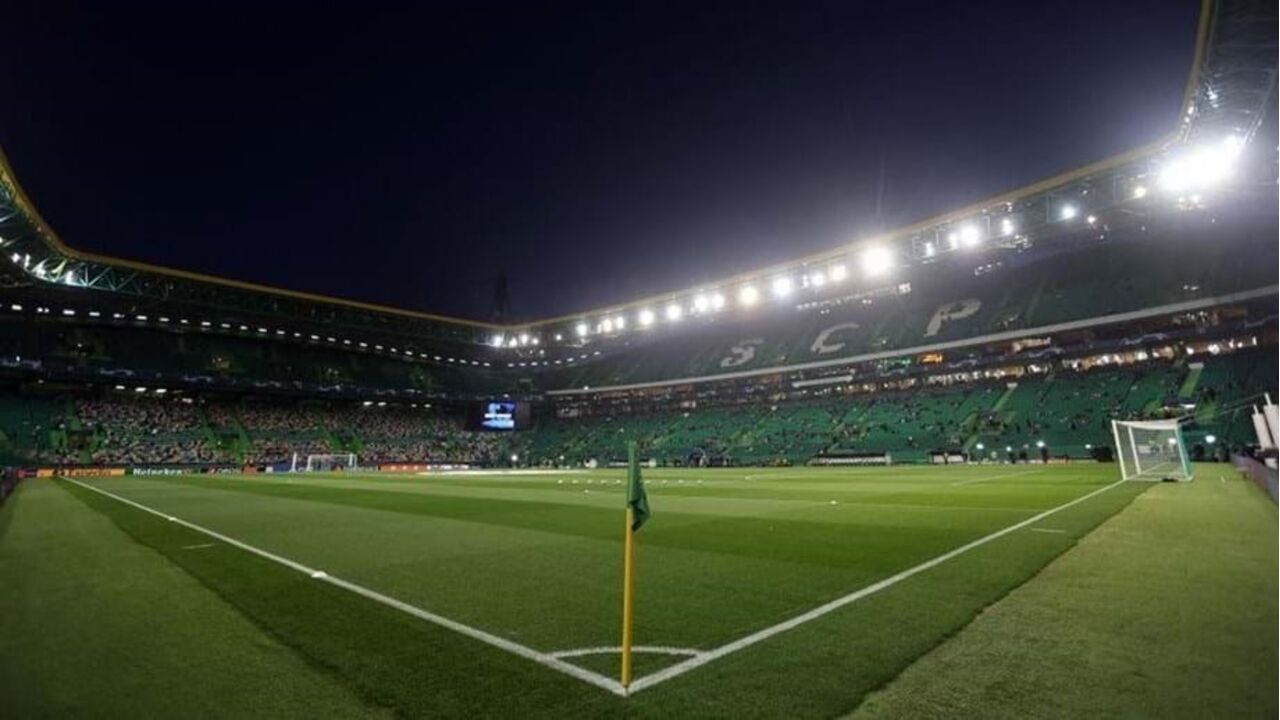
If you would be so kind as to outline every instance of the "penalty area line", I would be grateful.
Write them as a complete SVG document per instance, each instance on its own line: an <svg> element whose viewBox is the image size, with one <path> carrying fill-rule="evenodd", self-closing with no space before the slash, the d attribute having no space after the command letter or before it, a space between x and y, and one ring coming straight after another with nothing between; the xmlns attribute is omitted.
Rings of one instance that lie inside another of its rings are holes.
<svg viewBox="0 0 1280 720"><path fill-rule="evenodd" d="M1043 468L1038 469L980 477L973 479L951 483L952 486L962 486L1013 477L1019 477L1039 473Z"/></svg>
<svg viewBox="0 0 1280 720"><path fill-rule="evenodd" d="M126 498L71 478L61 477L67 482L182 526L286 567L316 580L341 588L368 599L497 648L583 681L622 697L626 697L628 693L618 681L569 663L552 654L544 653L487 632L417 607L367 588L331 575L185 520L172 516Z"/></svg>
<svg viewBox="0 0 1280 720"><path fill-rule="evenodd" d="M900 582L1004 536L1036 523L1061 511L1083 502L1123 484L1125 480L1120 480L982 537L882 580L841 597L780 623L763 629L717 648L703 652L693 657L633 681L628 689L633 694L684 674L708 663L820 618L838 609L886 589Z"/></svg>

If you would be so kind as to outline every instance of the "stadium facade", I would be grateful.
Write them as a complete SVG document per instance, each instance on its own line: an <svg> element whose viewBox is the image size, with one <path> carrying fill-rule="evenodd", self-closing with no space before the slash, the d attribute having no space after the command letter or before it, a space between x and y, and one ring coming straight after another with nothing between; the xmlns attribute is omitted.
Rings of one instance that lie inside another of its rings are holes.
<svg viewBox="0 0 1280 720"><path fill-rule="evenodd" d="M34 461L94 464L113 413L76 404L189 400L203 408L185 414L177 443L208 437L201 453L156 455L163 462L279 463L286 454L363 451L387 462L607 462L622 453L625 439L640 439L655 460L673 463L768 463L918 461L1108 455L1106 423L1113 417L1194 416L1191 438L1204 455L1251 442L1250 404L1275 386L1277 325L1274 6L1255 1L1205 2L1183 105L1171 132L1155 143L878 237L715 282L565 316L517 324L484 323L277 289L86 253L64 243L39 214L0 155L0 369L10 410L0 420L5 453ZM534 404L536 432L493 440L458 439L441 418L458 418L469 404L494 397ZM349 411L427 413L430 418L375 438L362 436ZM272 413L282 406L305 419L279 423ZM246 405L269 408L248 421L237 412ZM442 445L418 442L444 433L454 438Z"/></svg>

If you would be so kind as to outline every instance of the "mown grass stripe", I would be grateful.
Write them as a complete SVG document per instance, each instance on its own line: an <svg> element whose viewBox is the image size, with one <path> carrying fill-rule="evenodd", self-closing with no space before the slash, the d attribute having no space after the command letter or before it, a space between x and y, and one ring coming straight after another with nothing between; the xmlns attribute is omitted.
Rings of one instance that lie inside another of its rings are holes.
<svg viewBox="0 0 1280 720"><path fill-rule="evenodd" d="M291 569L316 580L330 584L379 603L563 673L618 695L626 694L621 685L616 681L565 662L553 656L420 608L281 556L196 524L159 511L118 495L70 478L62 478L67 482L156 516Z"/></svg>

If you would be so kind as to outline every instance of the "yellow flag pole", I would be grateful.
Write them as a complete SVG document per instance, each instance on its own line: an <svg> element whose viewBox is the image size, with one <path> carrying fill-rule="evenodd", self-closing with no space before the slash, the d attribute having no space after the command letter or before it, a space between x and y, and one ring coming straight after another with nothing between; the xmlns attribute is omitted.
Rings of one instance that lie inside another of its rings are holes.
<svg viewBox="0 0 1280 720"><path fill-rule="evenodd" d="M633 590L633 558L634 550L632 525L633 517L633 511L629 506L626 511L626 520L624 540L623 616L621 646L621 684L625 690L631 682L632 670L631 654L632 650Z"/></svg>

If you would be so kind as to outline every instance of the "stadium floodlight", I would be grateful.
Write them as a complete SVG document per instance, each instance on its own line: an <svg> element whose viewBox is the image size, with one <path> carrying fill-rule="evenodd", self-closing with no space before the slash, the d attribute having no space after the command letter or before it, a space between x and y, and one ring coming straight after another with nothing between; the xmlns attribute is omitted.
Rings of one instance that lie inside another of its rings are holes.
<svg viewBox="0 0 1280 720"><path fill-rule="evenodd" d="M698 313L704 313L708 311L711 303L709 298L704 294L699 294L694 297L693 306L694 311Z"/></svg>
<svg viewBox="0 0 1280 720"><path fill-rule="evenodd" d="M1160 171L1159 182L1164 189L1177 192L1189 189L1201 188L1214 185L1230 177L1242 149L1242 141L1237 136L1229 136L1217 145L1204 146L1190 151L1169 161Z"/></svg>
<svg viewBox="0 0 1280 720"><path fill-rule="evenodd" d="M1002 235L1007 237L1014 234L1015 230L1015 226L1011 218L1006 217L1001 220L1000 226Z"/></svg>
<svg viewBox="0 0 1280 720"><path fill-rule="evenodd" d="M972 247L978 244L981 238L979 229L974 225L966 225L960 229L960 239L963 245L967 247Z"/></svg>
<svg viewBox="0 0 1280 720"><path fill-rule="evenodd" d="M1210 434L1205 436L1205 442L1210 445L1215 444L1217 440L1216 436Z"/></svg>
<svg viewBox="0 0 1280 720"><path fill-rule="evenodd" d="M1060 210L1059 215L1061 220L1070 220L1075 218L1078 214L1078 210L1073 204L1064 204Z"/></svg>
<svg viewBox="0 0 1280 720"><path fill-rule="evenodd" d="M835 264L830 267L829 274L829 279L833 282L837 283L843 281L847 276L847 267L843 264Z"/></svg>
<svg viewBox="0 0 1280 720"><path fill-rule="evenodd" d="M650 309L647 308L640 310L637 316L638 323L643 327L647 327L652 325L655 319L655 313Z"/></svg>
<svg viewBox="0 0 1280 720"><path fill-rule="evenodd" d="M772 291L775 296L781 298L788 296L792 292L794 283L790 277L784 276L775 278L772 282Z"/></svg>
<svg viewBox="0 0 1280 720"><path fill-rule="evenodd" d="M873 247L863 251L861 260L864 272L869 276L875 277L886 274L893 266L893 257L891 253L887 248L881 247Z"/></svg>
<svg viewBox="0 0 1280 720"><path fill-rule="evenodd" d="M738 292L738 299L741 304L748 307L755 305L758 301L759 297L759 291L752 285L743 285Z"/></svg>
<svg viewBox="0 0 1280 720"><path fill-rule="evenodd" d="M589 329L586 323L581 322L576 325L575 331L578 337L584 337L589 333Z"/></svg>
<svg viewBox="0 0 1280 720"><path fill-rule="evenodd" d="M1144 198L1147 194L1147 188L1142 185L1136 185L1133 190L1133 199L1140 199Z"/></svg>
<svg viewBox="0 0 1280 720"><path fill-rule="evenodd" d="M710 299L712 310L717 311L723 308L726 301L724 295L718 291L712 294Z"/></svg>
<svg viewBox="0 0 1280 720"><path fill-rule="evenodd" d="M1098 219L1095 215L1091 215L1087 216L1086 221L1089 225L1095 225Z"/></svg>
<svg viewBox="0 0 1280 720"><path fill-rule="evenodd" d="M558 333L554 335L554 340L558 342L559 342L563 340L563 335Z"/></svg>
<svg viewBox="0 0 1280 720"><path fill-rule="evenodd" d="M666 319L669 321L676 321L680 320L683 312L681 306L678 304L672 303L666 307L665 312Z"/></svg>

